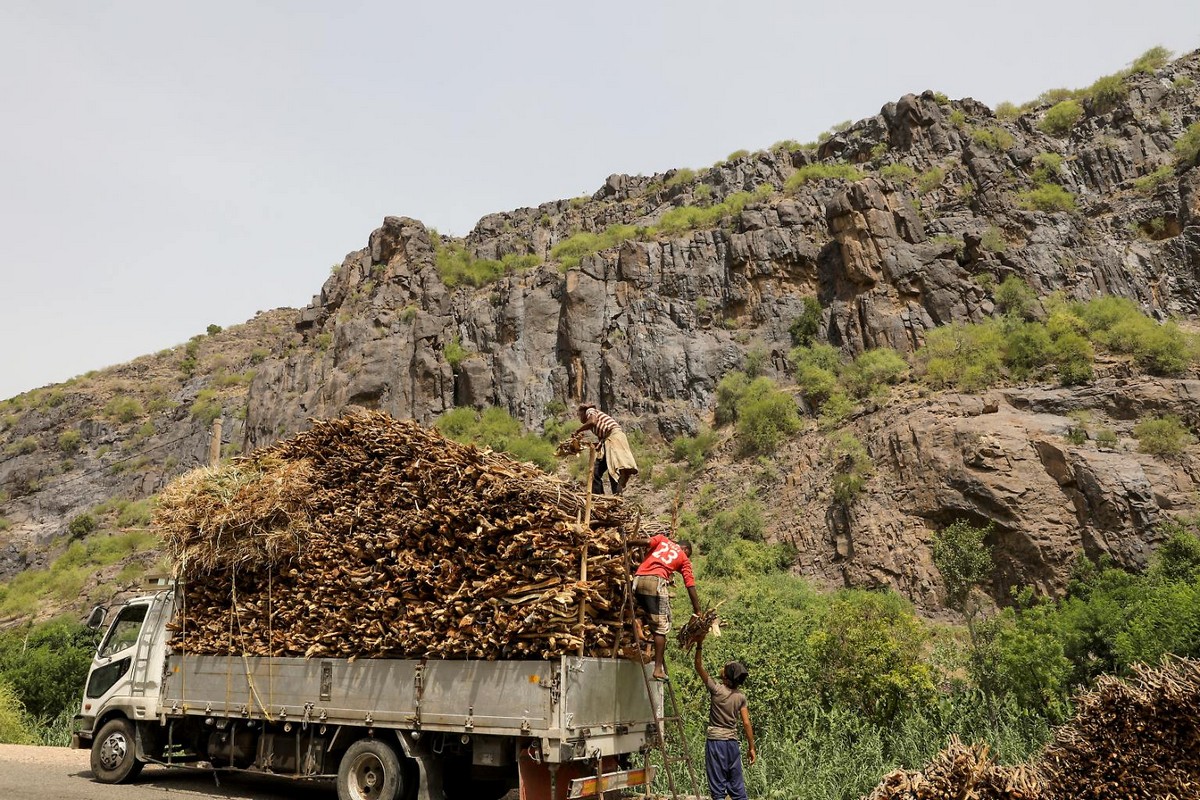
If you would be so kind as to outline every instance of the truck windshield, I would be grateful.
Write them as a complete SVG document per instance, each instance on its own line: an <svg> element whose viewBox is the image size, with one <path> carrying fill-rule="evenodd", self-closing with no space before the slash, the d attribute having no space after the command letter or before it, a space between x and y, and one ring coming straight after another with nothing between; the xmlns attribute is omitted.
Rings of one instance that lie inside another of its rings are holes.
<svg viewBox="0 0 1200 800"><path fill-rule="evenodd" d="M112 655L133 645L136 641L147 612L147 604L142 603L127 606L121 610L100 647L98 655L104 657Z"/></svg>

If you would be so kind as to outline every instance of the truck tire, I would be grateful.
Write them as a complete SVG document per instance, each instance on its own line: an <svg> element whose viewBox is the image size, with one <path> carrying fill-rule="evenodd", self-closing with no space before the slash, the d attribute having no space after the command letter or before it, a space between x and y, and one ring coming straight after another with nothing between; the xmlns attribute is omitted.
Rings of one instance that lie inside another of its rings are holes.
<svg viewBox="0 0 1200 800"><path fill-rule="evenodd" d="M400 800L408 794L405 790L407 781L405 772L398 755L392 747L377 739L363 738L352 744L341 759L337 777L337 792L339 800Z"/></svg>
<svg viewBox="0 0 1200 800"><path fill-rule="evenodd" d="M135 730L133 724L125 718L115 718L104 724L93 740L90 759L91 768L95 778L99 782L109 784L119 784L133 780L141 771L144 764L137 759Z"/></svg>

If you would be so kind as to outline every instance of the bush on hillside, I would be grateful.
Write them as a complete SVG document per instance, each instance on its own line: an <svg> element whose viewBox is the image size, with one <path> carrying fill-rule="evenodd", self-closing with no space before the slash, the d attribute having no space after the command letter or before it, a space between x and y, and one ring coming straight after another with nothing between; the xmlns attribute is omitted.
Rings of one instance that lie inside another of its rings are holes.
<svg viewBox="0 0 1200 800"><path fill-rule="evenodd" d="M508 453L518 460L530 462L547 471L553 471L556 467L554 444L532 433L524 431L520 423L501 407L489 407L480 412L468 407L460 407L451 410L440 417L434 425L446 436L459 442L486 446L494 450Z"/></svg>
<svg viewBox="0 0 1200 800"><path fill-rule="evenodd" d="M785 181L784 188L785 192L796 192L809 181L826 180L858 181L866 176L855 166L843 163L815 163L801 167Z"/></svg>
<svg viewBox="0 0 1200 800"><path fill-rule="evenodd" d="M1180 455L1195 440L1177 416L1171 415L1164 415L1143 420L1134 426L1133 435L1138 441L1138 451L1161 457L1174 457Z"/></svg>
<svg viewBox="0 0 1200 800"><path fill-rule="evenodd" d="M917 352L918 359L924 364L926 381L938 388L955 387L962 391L978 391L994 385L1002 376L1002 351L1004 339L1001 329L994 323L989 322L976 325L954 323L929 331L924 346Z"/></svg>
<svg viewBox="0 0 1200 800"><path fill-rule="evenodd" d="M1177 164L1185 168L1196 165L1200 160L1200 122L1193 122L1173 145Z"/></svg>
<svg viewBox="0 0 1200 800"><path fill-rule="evenodd" d="M1019 193L1018 198L1019 203L1026 209L1046 212L1065 211L1072 211L1076 210L1075 195L1057 184L1049 183Z"/></svg>
<svg viewBox="0 0 1200 800"><path fill-rule="evenodd" d="M702 427L698 433L693 436L683 435L675 438L672 443L672 455L677 460L686 461L692 469L699 469L704 463L719 442L719 434L715 431Z"/></svg>
<svg viewBox="0 0 1200 800"><path fill-rule="evenodd" d="M862 352L842 370L842 383L853 397L862 398L885 392L888 386L904 381L909 372L909 366L906 360L894 349L887 347L879 347Z"/></svg>
<svg viewBox="0 0 1200 800"><path fill-rule="evenodd" d="M803 300L803 312L789 324L789 333L794 345L803 347L810 345L818 332L822 315L822 309L816 297L806 296Z"/></svg>
<svg viewBox="0 0 1200 800"><path fill-rule="evenodd" d="M1047 110L1043 118L1038 124L1039 129L1047 133L1057 136L1061 136L1067 133L1083 116L1083 109L1079 102L1073 99L1068 99L1057 103Z"/></svg>

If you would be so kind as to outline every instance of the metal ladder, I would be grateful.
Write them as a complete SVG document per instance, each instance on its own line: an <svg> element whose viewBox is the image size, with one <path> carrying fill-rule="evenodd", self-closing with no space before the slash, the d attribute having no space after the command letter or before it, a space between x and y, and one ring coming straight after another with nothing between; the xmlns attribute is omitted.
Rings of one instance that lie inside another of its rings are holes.
<svg viewBox="0 0 1200 800"><path fill-rule="evenodd" d="M670 681L659 682L651 680L650 672L643 663L641 672L647 696L654 719L654 733L653 748L658 751L662 759L662 768L667 780L671 800L681 800L685 797L701 798L700 786L688 743L682 716L679 712L673 685ZM635 648L640 658L642 643L636 634L634 601L631 588L627 591L625 605L626 619ZM680 795L672 766L685 763L691 795ZM625 557L628 574L632 575L634 571L627 545L625 545ZM652 683L658 683L667 690L656 697ZM676 745L682 755L671 755L671 744ZM644 752L645 766L649 768L649 750ZM651 788L648 782L645 788L645 796L650 797Z"/></svg>

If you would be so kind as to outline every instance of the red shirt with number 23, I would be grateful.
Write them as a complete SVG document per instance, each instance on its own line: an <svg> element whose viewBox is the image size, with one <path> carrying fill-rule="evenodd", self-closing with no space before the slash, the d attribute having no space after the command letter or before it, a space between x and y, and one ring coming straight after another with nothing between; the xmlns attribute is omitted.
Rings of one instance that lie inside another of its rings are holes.
<svg viewBox="0 0 1200 800"><path fill-rule="evenodd" d="M672 572L680 571L686 587L693 587L695 583L692 566L688 557L682 548L662 533L652 537L649 541L650 554L637 569L636 576L651 575L670 580Z"/></svg>

